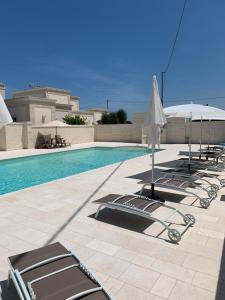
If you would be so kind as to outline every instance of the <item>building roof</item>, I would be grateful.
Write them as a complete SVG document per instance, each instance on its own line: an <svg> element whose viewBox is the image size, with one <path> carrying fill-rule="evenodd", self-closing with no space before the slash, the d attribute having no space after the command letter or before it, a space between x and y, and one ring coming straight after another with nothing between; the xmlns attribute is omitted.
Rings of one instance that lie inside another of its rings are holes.
<svg viewBox="0 0 225 300"><path fill-rule="evenodd" d="M70 100L74 100L77 101L81 98L80 97L72 95L70 96Z"/></svg>
<svg viewBox="0 0 225 300"><path fill-rule="evenodd" d="M17 91L16 90L13 94L13 96L17 96L18 94L18 96L22 94L31 94L33 92L40 91L49 92L53 92L63 94L71 94L71 91L69 90L62 89L50 87L45 86L47 87L36 87L29 89Z"/></svg>
<svg viewBox="0 0 225 300"><path fill-rule="evenodd" d="M95 112L87 111L76 111L72 110L72 114L81 115L93 115L94 113Z"/></svg>
<svg viewBox="0 0 225 300"><path fill-rule="evenodd" d="M104 108L91 108L89 109L88 110L88 111L99 112L107 112L108 110Z"/></svg>
<svg viewBox="0 0 225 300"><path fill-rule="evenodd" d="M41 103L45 105L47 104L56 105L54 104L58 101L54 99L43 98L39 97L27 96L22 96L17 98L6 99L6 101L5 101L7 106L15 105L19 104L18 105L29 103L36 103L40 104Z"/></svg>

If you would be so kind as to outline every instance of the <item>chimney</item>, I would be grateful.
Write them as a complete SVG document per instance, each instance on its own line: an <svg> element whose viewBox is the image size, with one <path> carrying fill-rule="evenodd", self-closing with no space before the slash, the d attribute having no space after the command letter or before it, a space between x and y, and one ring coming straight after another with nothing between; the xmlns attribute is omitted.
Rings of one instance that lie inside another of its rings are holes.
<svg viewBox="0 0 225 300"><path fill-rule="evenodd" d="M0 83L0 94L3 98L4 100L5 98L5 85L2 83Z"/></svg>

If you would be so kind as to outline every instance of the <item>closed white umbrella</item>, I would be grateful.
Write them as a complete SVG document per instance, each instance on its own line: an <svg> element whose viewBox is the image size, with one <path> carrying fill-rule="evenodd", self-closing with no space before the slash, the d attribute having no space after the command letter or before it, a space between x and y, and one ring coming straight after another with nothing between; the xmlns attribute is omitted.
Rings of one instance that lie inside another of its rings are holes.
<svg viewBox="0 0 225 300"><path fill-rule="evenodd" d="M144 129L147 135L148 147L151 145L152 153L151 152L152 160L152 184L151 188L152 194L152 198L154 195L154 163L155 149L156 145L160 146L160 141L161 129L166 123L166 119L159 94L158 85L157 81L156 76L153 76L152 83L152 90L150 99L144 122Z"/></svg>
<svg viewBox="0 0 225 300"><path fill-rule="evenodd" d="M13 121L9 112L6 105L4 100L1 94L0 95L0 123L4 125L8 124L13 122Z"/></svg>

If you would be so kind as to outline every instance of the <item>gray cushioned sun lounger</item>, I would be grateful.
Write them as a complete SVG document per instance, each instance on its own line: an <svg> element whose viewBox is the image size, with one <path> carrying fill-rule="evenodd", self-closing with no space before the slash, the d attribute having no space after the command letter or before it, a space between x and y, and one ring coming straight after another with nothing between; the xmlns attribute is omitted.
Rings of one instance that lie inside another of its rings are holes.
<svg viewBox="0 0 225 300"><path fill-rule="evenodd" d="M80 260L80 259L59 243L55 243L41 248L17 255L9 257L10 270L9 273L9 284L12 279L20 299L23 300L66 300L80 299L85 300L103 300L112 299L109 295L105 288L87 268Z"/></svg>
<svg viewBox="0 0 225 300"><path fill-rule="evenodd" d="M225 185L225 179L221 178L220 179L218 174L208 173L196 169L192 170L192 169L190 170L186 168L177 167L179 168L170 169L166 169L165 172L171 172L171 173L175 172L177 174L181 174L185 179L185 176L189 176L198 180L204 181L210 186L211 184L212 189L218 190L219 189L224 187ZM210 182L209 179L213 179L214 181L214 183ZM218 187L215 187L215 183L216 185ZM164 173L164 170L163 171Z"/></svg>
<svg viewBox="0 0 225 300"><path fill-rule="evenodd" d="M168 236L171 241L176 243L180 241L183 234L187 229L188 227L192 226L195 222L195 218L190 214L184 214L175 208L167 205L164 203L159 201L153 200L149 198L138 195L126 195L110 194L94 202L99 203L99 206L95 216L97 218L102 208L106 207L110 209L117 210L125 212L139 216L155 222L159 222L168 232ZM183 224L183 230L179 231L175 229L170 228L171 219L174 215L178 215L182 218ZM169 210L170 212L168 215L162 218L155 216L153 214L159 207L163 207Z"/></svg>
<svg viewBox="0 0 225 300"><path fill-rule="evenodd" d="M224 161L224 155L223 157L224 152L220 152L206 151L191 151L193 152L185 151L180 151L179 154L180 155L189 157L190 155L192 159L193 158L195 157L200 159L203 158L204 158L208 161L209 158L214 159L211 161L215 161L213 162L218 163L220 159L223 163Z"/></svg>
<svg viewBox="0 0 225 300"><path fill-rule="evenodd" d="M167 170L163 170L160 172L167 174L172 177L177 178L182 178L191 182L195 182L198 181L198 183L203 184L204 187L208 190L212 190L217 192L219 189L223 187L223 185L219 179L218 181L218 178L211 175L211 176L207 176L207 173L195 171L193 171L186 169L165 169ZM213 178L216 183L215 182L213 183L208 180L208 177L211 178Z"/></svg>
<svg viewBox="0 0 225 300"><path fill-rule="evenodd" d="M224 156L222 156L210 157L213 159L209 160L203 159L203 158L198 155L193 155L191 156L191 160L189 163L189 158L181 158L180 160L184 162L184 166L185 164L187 165L190 163L192 169L195 168L199 169L203 169L216 172L221 172L225 171L225 161ZM179 155L186 156L188 157L189 156L189 152L187 151L181 151L180 150ZM200 157L198 158L192 158L194 157ZM219 160L220 158L220 162Z"/></svg>
<svg viewBox="0 0 225 300"><path fill-rule="evenodd" d="M205 157L206 159L209 158L215 158L219 157L219 154L217 153L212 152L208 151L207 152L193 151L189 153L189 151L179 151L179 155L188 156L190 155L192 157Z"/></svg>
<svg viewBox="0 0 225 300"><path fill-rule="evenodd" d="M203 170L213 172L224 172L225 170L225 165L222 163L216 163L214 160L208 161L204 159L196 159L192 158L191 161L190 166L191 164L191 170ZM161 163L157 164L157 166L162 167L183 168L188 168L189 160L190 159L186 158L182 157L182 158L169 162Z"/></svg>
<svg viewBox="0 0 225 300"><path fill-rule="evenodd" d="M216 190L208 189L203 186L191 181L187 180L183 178L179 178L179 176L175 177L165 175L159 178L158 178L154 181L154 185L155 187L164 188L174 191L182 192L191 196L194 196L199 202L202 208L208 208L212 200L217 196L217 192ZM144 183L140 193L141 195L146 188L146 187L150 186L151 189L151 180L147 181L145 179L145 183Z"/></svg>

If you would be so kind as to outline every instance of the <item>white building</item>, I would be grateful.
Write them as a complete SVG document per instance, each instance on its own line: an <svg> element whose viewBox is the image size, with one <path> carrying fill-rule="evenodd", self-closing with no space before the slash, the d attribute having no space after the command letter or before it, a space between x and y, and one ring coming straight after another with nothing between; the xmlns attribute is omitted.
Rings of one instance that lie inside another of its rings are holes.
<svg viewBox="0 0 225 300"><path fill-rule="evenodd" d="M62 120L65 115L79 115L85 117L86 121L88 125L96 124L101 118L101 114L107 110L101 109L93 109L86 111L80 111L79 106L80 108L80 98L77 96L73 96L69 90L67 90L49 87L32 87L34 88L14 92L12 98L8 99L5 101L14 122L26 122L30 121L34 125L38 125L42 124L47 123L56 119ZM5 97L5 86L0 83L0 91Z"/></svg>

